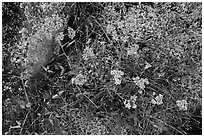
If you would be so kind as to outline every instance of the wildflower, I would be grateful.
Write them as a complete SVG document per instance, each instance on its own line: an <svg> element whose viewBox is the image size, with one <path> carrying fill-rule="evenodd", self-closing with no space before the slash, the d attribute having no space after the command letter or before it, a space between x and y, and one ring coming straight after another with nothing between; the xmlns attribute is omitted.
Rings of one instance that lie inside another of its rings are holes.
<svg viewBox="0 0 204 137"><path fill-rule="evenodd" d="M146 62L145 69L144 67L145 70L151 67L151 64L150 64Z"/></svg>
<svg viewBox="0 0 204 137"><path fill-rule="evenodd" d="M149 84L149 82L147 78L143 79L142 79L144 83Z"/></svg>
<svg viewBox="0 0 204 137"><path fill-rule="evenodd" d="M121 79L123 74L124 76L124 72L117 70L112 70L111 73L111 75L114 75L115 84L117 85L121 84Z"/></svg>
<svg viewBox="0 0 204 137"><path fill-rule="evenodd" d="M63 41L64 36L63 32L60 32L59 35L56 36L56 40L60 42L62 39Z"/></svg>
<svg viewBox="0 0 204 137"><path fill-rule="evenodd" d="M76 31L70 27L68 27L68 37L72 39L75 37Z"/></svg>
<svg viewBox="0 0 204 137"><path fill-rule="evenodd" d="M141 94L144 92L142 90L138 90L138 93Z"/></svg>
<svg viewBox="0 0 204 137"><path fill-rule="evenodd" d="M136 109L137 107L138 106L134 103L132 107L132 108Z"/></svg>
<svg viewBox="0 0 204 137"><path fill-rule="evenodd" d="M136 44L133 45L135 46L128 48L127 49L127 55L134 55L138 56L138 52L137 52L139 48L140 47Z"/></svg>
<svg viewBox="0 0 204 137"><path fill-rule="evenodd" d="M118 35L116 31L113 31L112 34L113 37L112 38L117 41L118 39Z"/></svg>
<svg viewBox="0 0 204 137"><path fill-rule="evenodd" d="M108 34L111 34L115 29L116 28L112 25L108 24L106 27L106 30Z"/></svg>
<svg viewBox="0 0 204 137"><path fill-rule="evenodd" d="M129 109L131 108L135 108L133 109L137 108L136 101L137 97L138 96L135 95L131 96L129 100L126 99L124 102L125 107Z"/></svg>
<svg viewBox="0 0 204 137"><path fill-rule="evenodd" d="M84 51L84 54L82 56L83 59L87 61L89 58L90 57L94 57L96 55L93 53L93 49L88 47L86 47Z"/></svg>
<svg viewBox="0 0 204 137"><path fill-rule="evenodd" d="M151 102L154 104L160 105L163 104L163 100L162 102L163 98L163 95L159 94L159 95L154 98L156 99L152 99Z"/></svg>
<svg viewBox="0 0 204 137"><path fill-rule="evenodd" d="M87 80L85 76L81 74L78 74L74 79L73 77L71 81L73 85L74 84L82 86L86 81L87 83Z"/></svg>
<svg viewBox="0 0 204 137"><path fill-rule="evenodd" d="M118 78L115 77L115 83L116 85L120 85L121 83L121 78L120 77Z"/></svg>
<svg viewBox="0 0 204 137"><path fill-rule="evenodd" d="M142 89L146 88L145 87L145 84L149 84L149 82L147 78L143 79L145 78L141 78L141 79L138 77L134 78L132 78L132 79L136 85L140 87Z"/></svg>
<svg viewBox="0 0 204 137"><path fill-rule="evenodd" d="M131 95L130 100L135 101L136 101L137 97L136 95L133 96L132 97Z"/></svg>
<svg viewBox="0 0 204 137"><path fill-rule="evenodd" d="M130 100L125 100L124 103L125 107L129 109L131 108Z"/></svg>
<svg viewBox="0 0 204 137"><path fill-rule="evenodd" d="M138 77L134 78L132 78L132 79L136 85L139 81L141 79Z"/></svg>
<svg viewBox="0 0 204 137"><path fill-rule="evenodd" d="M180 110L182 110L186 111L187 110L187 106L188 104L186 100L177 100L176 103Z"/></svg>
<svg viewBox="0 0 204 137"><path fill-rule="evenodd" d="M59 18L59 15L54 14L53 13L51 17L45 17L44 20L45 23L41 25L41 26L39 29L37 25L36 27L38 28L35 28L39 34L42 33L46 34L47 39L52 39L53 33L54 32L55 32L60 29L63 25L63 20L60 16Z"/></svg>
<svg viewBox="0 0 204 137"><path fill-rule="evenodd" d="M124 72L117 70L112 70L111 73L111 75L119 76L124 75Z"/></svg>

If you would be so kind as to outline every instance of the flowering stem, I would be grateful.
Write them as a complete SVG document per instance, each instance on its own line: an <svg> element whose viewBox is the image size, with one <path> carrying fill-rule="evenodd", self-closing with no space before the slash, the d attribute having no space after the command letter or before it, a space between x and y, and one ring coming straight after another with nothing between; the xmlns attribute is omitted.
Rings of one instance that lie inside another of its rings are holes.
<svg viewBox="0 0 204 137"><path fill-rule="evenodd" d="M70 63L71 65L71 60L70 59L65 52L63 48L63 45L60 45L60 49L61 48L63 52L63 56L64 54L65 56L67 59L67 60L69 67L71 67ZM64 45L67 44L66 42Z"/></svg>

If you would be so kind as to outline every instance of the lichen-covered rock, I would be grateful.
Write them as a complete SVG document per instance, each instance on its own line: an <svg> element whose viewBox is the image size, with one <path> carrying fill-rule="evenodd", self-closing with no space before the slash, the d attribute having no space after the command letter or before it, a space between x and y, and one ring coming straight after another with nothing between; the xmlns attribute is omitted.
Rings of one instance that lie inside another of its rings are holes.
<svg viewBox="0 0 204 137"><path fill-rule="evenodd" d="M27 38L27 39L22 40L27 43L26 48L27 48L26 52L26 56L22 66L23 66L25 70L22 74L24 79L28 79L38 72L40 71L41 67L47 65L45 64L49 63L54 54L54 52L56 45L60 43L60 42L56 40L57 35L58 36L59 32L63 31L63 29L66 25L66 19L61 15L59 13L53 12L52 8L57 8L57 5L50 5L47 3L23 3L22 6L23 6L25 10L24 12L27 19L27 25L25 26L31 26L26 28L30 33ZM43 11L47 8L41 5L48 5L50 8L45 11ZM63 4L57 3L61 5L61 8L63 8Z"/></svg>
<svg viewBox="0 0 204 137"><path fill-rule="evenodd" d="M53 52L55 44L54 44L52 39L48 39L44 37L45 34L41 34L39 35L35 35L29 38L28 41L28 46L27 57L25 63L25 72L23 73L27 74L24 76L27 77L27 78L38 72L42 66L46 65L52 57L53 56Z"/></svg>

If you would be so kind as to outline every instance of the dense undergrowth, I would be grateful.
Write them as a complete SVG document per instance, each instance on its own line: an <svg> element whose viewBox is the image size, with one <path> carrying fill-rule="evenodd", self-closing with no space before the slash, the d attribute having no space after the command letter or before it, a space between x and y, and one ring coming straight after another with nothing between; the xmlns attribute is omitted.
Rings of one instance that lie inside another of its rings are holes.
<svg viewBox="0 0 204 137"><path fill-rule="evenodd" d="M2 55L3 59L2 102L2 126L3 134L69 134L86 135L92 134L107 135L114 134L121 135L195 134L202 134L202 58L202 3L155 3L151 2L147 3L32 3L2 3L3 40Z"/></svg>

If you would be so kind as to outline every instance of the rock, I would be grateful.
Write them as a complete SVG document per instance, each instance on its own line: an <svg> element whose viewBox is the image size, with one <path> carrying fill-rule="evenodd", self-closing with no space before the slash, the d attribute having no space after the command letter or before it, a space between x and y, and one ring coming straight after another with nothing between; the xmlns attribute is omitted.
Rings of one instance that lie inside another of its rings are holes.
<svg viewBox="0 0 204 137"><path fill-rule="evenodd" d="M25 65L25 69L24 73L26 78L29 78L35 74L40 71L41 67L46 65L50 61L54 54L55 42L53 39L49 39L45 36L48 34L44 33L36 33L35 35L31 36L28 40L29 46L28 44L27 56Z"/></svg>

